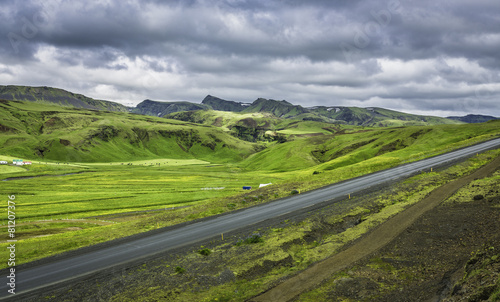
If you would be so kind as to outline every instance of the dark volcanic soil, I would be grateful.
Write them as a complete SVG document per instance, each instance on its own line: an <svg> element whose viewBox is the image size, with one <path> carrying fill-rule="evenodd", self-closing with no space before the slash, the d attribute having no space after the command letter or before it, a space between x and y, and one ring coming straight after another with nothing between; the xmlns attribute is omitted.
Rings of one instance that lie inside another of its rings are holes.
<svg viewBox="0 0 500 302"><path fill-rule="evenodd" d="M459 281L464 277L466 264L471 264L479 262L473 258L492 258L500 252L500 196L495 198L462 204L440 206L426 214L383 249L371 255L366 259L343 271L344 276L327 281L323 286L328 293L328 301L341 301L348 299L359 301L441 301L447 297L446 301L483 301L480 295L498 280L498 271L500 260L496 257L496 266L491 263L484 267L484 278L470 282L464 286Z"/></svg>

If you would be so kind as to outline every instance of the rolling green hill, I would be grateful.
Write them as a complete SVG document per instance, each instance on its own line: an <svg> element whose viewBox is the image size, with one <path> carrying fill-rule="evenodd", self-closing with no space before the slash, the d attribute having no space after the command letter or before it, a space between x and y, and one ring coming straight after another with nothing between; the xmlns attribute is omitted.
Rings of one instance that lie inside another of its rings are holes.
<svg viewBox="0 0 500 302"><path fill-rule="evenodd" d="M215 162L225 162L238 161L260 149L258 145L242 141L215 127L126 113L100 111L96 111L34 103L1 100L0 105L0 154L59 161L82 162L130 161L140 159L160 158L187 159L197 158Z"/></svg>
<svg viewBox="0 0 500 302"><path fill-rule="evenodd" d="M373 127L415 126L426 125L455 124L461 124L462 122L439 117L414 115L396 111L381 108L337 107L331 107L317 106L319 107L308 108L311 112L334 120L352 125L357 125Z"/></svg>
<svg viewBox="0 0 500 302"><path fill-rule="evenodd" d="M75 94L58 88L44 87L14 86L13 85L5 86L0 85L0 99L9 100L13 100L34 102L52 104L68 107L84 108L88 109L114 111L124 112L128 112L128 108L126 106L113 102L93 99L79 94Z"/></svg>
<svg viewBox="0 0 500 302"><path fill-rule="evenodd" d="M433 155L456 148L500 135L500 121L492 121L484 124L419 126L361 130L350 133L341 132L334 134L306 138L272 146L243 160L241 165L250 170L270 170L282 172L303 170L311 172L313 170L319 172L348 167L354 170L358 163L368 166L387 168L401 163L401 159L408 161L420 159L426 156Z"/></svg>
<svg viewBox="0 0 500 302"><path fill-rule="evenodd" d="M292 118L304 113L308 113L308 110L298 105L294 105L284 100L280 101L269 99L259 98L253 102L250 106L242 111L246 113L257 112L266 112L271 113L276 116L282 118Z"/></svg>
<svg viewBox="0 0 500 302"><path fill-rule="evenodd" d="M251 104L238 103L221 99L209 95L204 99L203 104L210 105L214 110L247 113L269 113L279 118L340 124L344 124L360 126L373 127L414 126L449 124L460 124L464 122L440 117L415 115L376 107L369 108L349 107L343 107L339 106L333 107L318 106L309 108L305 108L299 105L295 105L283 100L282 101L260 98L256 100Z"/></svg>
<svg viewBox="0 0 500 302"><path fill-rule="evenodd" d="M218 111L229 111L242 114L255 113L267 114L268 121L273 117L279 119L291 119L297 121L309 121L334 124L343 124L355 126L374 127L420 126L429 125L454 124L462 124L462 121L432 116L424 116L409 114L381 108L336 107L328 107L320 106L309 108L304 108L298 105L294 105L286 101L279 101L260 98L255 101L250 105L223 100L212 96L207 96L202 103ZM167 118L171 118L184 120L188 119L194 122L198 122L205 123L205 119L186 114L170 114ZM276 124L283 123L281 121L271 123ZM199 110L195 108L191 110Z"/></svg>
<svg viewBox="0 0 500 302"><path fill-rule="evenodd" d="M306 136L329 134L344 130L347 128L356 128L352 126L347 127L322 121L308 120L305 118L290 119L278 118L274 114L266 112L257 112L251 113L239 112L239 113L224 111L204 110L194 111L178 112L169 114L163 117L183 121L219 127L221 129L230 133L234 136L244 140L253 142L260 141L278 141L283 142L285 138L289 140Z"/></svg>

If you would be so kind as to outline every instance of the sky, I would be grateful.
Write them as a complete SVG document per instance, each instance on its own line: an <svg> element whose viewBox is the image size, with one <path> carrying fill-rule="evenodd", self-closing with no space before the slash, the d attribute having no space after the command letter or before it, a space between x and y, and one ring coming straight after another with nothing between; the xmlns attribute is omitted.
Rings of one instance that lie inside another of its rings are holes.
<svg viewBox="0 0 500 302"><path fill-rule="evenodd" d="M0 0L0 85L51 86L94 98L113 101L132 106L146 99L161 101L189 101L199 103L208 94L228 100L250 103L260 97L286 101L304 106L338 106L381 107L410 113L443 116L473 114L500 115L500 0L370 0L282 0L276 1L266 0L186 0L182 1L134 0L71 1L67 0L19 1Z"/></svg>

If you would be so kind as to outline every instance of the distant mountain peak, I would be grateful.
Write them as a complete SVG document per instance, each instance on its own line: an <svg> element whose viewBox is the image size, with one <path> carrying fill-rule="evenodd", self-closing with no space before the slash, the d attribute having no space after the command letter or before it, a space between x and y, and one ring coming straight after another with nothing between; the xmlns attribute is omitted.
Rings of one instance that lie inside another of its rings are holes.
<svg viewBox="0 0 500 302"><path fill-rule="evenodd" d="M285 100L278 100L262 98L258 98L258 99L254 101L254 103L265 102L275 102L283 104L290 106L301 106L299 105L295 105Z"/></svg>
<svg viewBox="0 0 500 302"><path fill-rule="evenodd" d="M241 112L246 108L251 105L249 104L238 102L225 100L214 96L208 95L203 99L202 104L210 106L213 110L220 111L224 111Z"/></svg>
<svg viewBox="0 0 500 302"><path fill-rule="evenodd" d="M168 114L181 111L208 110L212 108L204 104L198 104L187 102L162 102L146 99L131 110L132 113L136 113L146 115L162 117Z"/></svg>
<svg viewBox="0 0 500 302"><path fill-rule="evenodd" d="M446 118L450 119L455 120L467 123L480 123L487 122L491 120L496 120L500 118L485 115L469 114L465 116L451 116Z"/></svg>
<svg viewBox="0 0 500 302"><path fill-rule="evenodd" d="M366 126L394 126L417 125L472 123L484 122L498 118L490 116L475 115L471 114L464 117L455 117L445 118L426 116L414 115L376 107L363 108L340 106L317 106L306 108L299 105L295 105L285 100L278 100L259 98L251 103L245 103L225 100L209 94L203 100L201 104L188 102L162 102L146 99L134 108L127 107L121 104L108 101L93 99L80 94L73 93L57 88L45 87L15 86L11 85L5 86L0 85L0 99L49 103L58 105L99 110L130 112L139 114L163 117L168 114L183 111L211 110L250 113L261 113L272 114L278 118L282 118L333 123L339 123Z"/></svg>
<svg viewBox="0 0 500 302"><path fill-rule="evenodd" d="M126 106L115 102L93 99L80 94L76 94L62 89L44 86L39 87L7 85L7 86L0 85L0 99L36 102L40 102L69 107L83 108L88 109L127 112L128 110Z"/></svg>
<svg viewBox="0 0 500 302"><path fill-rule="evenodd" d="M309 113L309 110L306 109L299 105L294 105L284 100L278 101L278 100L259 98L253 102L244 112L266 112L271 113L278 117L287 118L291 118L304 113Z"/></svg>

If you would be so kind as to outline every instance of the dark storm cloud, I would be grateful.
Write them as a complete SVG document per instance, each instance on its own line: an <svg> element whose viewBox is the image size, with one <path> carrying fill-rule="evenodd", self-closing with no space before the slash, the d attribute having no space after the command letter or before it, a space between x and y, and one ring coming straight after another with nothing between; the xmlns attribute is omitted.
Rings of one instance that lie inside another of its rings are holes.
<svg viewBox="0 0 500 302"><path fill-rule="evenodd" d="M432 57L446 50L455 56L497 57L498 39L488 38L488 34L498 35L498 5L493 3L483 6L464 5L463 9L455 8L453 4L445 6L429 1L421 1L416 4L410 2L390 0L386 2L369 3L360 1L291 1L269 2L227 1L212 5L208 2L186 1L173 2L147 1L126 5L118 1L104 4L76 4L65 2L47 7L53 11L48 12L46 7L26 2L17 2L15 6L6 9L2 14L6 26L2 26L4 38L9 31L21 35L22 28L31 29L25 21L38 16L51 24L38 29L39 33L28 39L31 43L43 43L57 47L81 49L108 47L116 48L128 55L139 55L144 54L161 55L163 50L175 52L178 46L222 55L229 53L269 56L304 56L314 60L334 60L343 59L343 52L339 45L343 42L356 48L367 57L373 57L373 52L402 59ZM232 29L228 19L234 18L245 27ZM236 14L227 17L226 12ZM397 51L401 48L409 52Z"/></svg>
<svg viewBox="0 0 500 302"><path fill-rule="evenodd" d="M208 92L228 98L249 101L256 97L276 97L305 105L336 105L329 102L367 104L377 100L379 107L408 102L408 107L435 113L452 111L449 105L438 105L449 99L464 103L469 98L479 99L488 107L499 94L500 46L500 2L491 0L423 1L396 0L378 1L355 0L323 1L284 0L280 1L211 0L173 1L54 1L2 1L0 11L0 70L10 70L0 79L18 83L52 85L63 83L62 88L80 88L80 92L96 97L139 101L143 98L200 100ZM32 68L54 75L72 73L66 80L25 74ZM481 89L489 91L487 95L478 93Z"/></svg>

